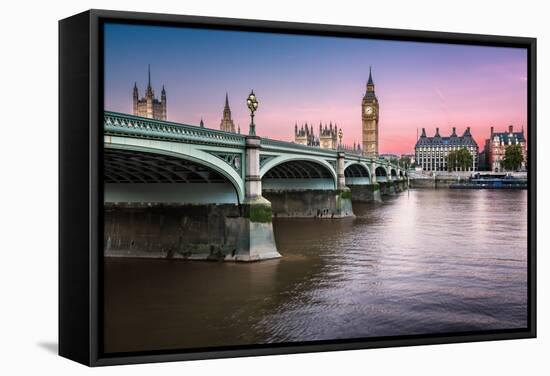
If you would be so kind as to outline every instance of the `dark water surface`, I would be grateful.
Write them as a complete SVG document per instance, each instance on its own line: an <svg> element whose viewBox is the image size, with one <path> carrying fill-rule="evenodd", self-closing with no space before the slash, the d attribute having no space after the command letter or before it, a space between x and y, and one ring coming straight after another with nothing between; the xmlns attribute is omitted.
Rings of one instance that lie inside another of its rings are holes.
<svg viewBox="0 0 550 376"><path fill-rule="evenodd" d="M527 327L527 192L498 190L411 190L386 200L381 204L353 205L358 218L334 220L275 219L274 224L276 242L283 259L253 263L196 262L177 260L127 259L105 259L105 352L171 349L349 338Z"/></svg>

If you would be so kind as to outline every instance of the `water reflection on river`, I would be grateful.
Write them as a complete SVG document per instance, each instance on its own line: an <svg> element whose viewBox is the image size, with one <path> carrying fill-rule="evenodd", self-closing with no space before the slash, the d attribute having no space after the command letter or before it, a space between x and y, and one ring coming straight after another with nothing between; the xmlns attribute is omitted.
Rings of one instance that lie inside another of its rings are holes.
<svg viewBox="0 0 550 376"><path fill-rule="evenodd" d="M199 347L429 333L526 327L527 321L527 191L467 190L413 190L400 194L380 204L354 205L355 219L329 220L275 219L274 224L277 245L283 259L253 263L194 262L141 259L105 259L105 352L192 348Z"/></svg>

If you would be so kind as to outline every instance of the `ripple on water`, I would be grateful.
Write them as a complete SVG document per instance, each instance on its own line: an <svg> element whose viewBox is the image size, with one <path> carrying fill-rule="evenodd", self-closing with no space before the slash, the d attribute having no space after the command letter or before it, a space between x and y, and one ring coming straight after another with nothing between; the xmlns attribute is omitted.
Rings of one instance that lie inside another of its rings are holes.
<svg viewBox="0 0 550 376"><path fill-rule="evenodd" d="M412 190L381 204L360 206L361 216L353 220L274 219L274 226L277 245L284 258L276 262L245 264L219 263L159 262L148 260L106 260L106 348L114 351L232 345L451 332L525 327L527 322L527 233L526 192L427 190Z"/></svg>

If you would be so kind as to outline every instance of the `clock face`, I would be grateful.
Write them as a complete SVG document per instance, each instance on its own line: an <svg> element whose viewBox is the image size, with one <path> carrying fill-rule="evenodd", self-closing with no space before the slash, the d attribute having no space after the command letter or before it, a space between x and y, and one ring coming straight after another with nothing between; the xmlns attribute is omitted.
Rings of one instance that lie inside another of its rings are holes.
<svg viewBox="0 0 550 376"><path fill-rule="evenodd" d="M368 115L370 115L374 113L374 108L370 106L367 106L365 109L365 113Z"/></svg>

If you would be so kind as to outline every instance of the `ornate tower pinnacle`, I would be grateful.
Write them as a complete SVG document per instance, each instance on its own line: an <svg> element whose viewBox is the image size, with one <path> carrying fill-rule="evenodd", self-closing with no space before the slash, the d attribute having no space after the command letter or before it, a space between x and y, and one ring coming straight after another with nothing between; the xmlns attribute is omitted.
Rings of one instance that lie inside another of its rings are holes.
<svg viewBox="0 0 550 376"><path fill-rule="evenodd" d="M146 91L146 97L151 97L151 99L154 95L153 90L151 84L151 78L150 63L148 66L148 83Z"/></svg>
<svg viewBox="0 0 550 376"><path fill-rule="evenodd" d="M223 116L220 125L220 130L224 131L229 132L235 133L235 126L233 121L231 117L231 110L229 104L228 98L228 94L226 91L225 103L223 111Z"/></svg>
<svg viewBox="0 0 550 376"><path fill-rule="evenodd" d="M133 112L135 116L138 112L138 108L139 94L137 86L137 82L135 82L133 90Z"/></svg>
<svg viewBox="0 0 550 376"><path fill-rule="evenodd" d="M162 86L161 97L161 111L163 119L166 119L167 117L167 106L166 91L164 85Z"/></svg>
<svg viewBox="0 0 550 376"><path fill-rule="evenodd" d="M167 112L166 91L163 85L160 100L155 97L151 82L151 74L150 65L148 65L148 81L145 96L140 99L136 81L134 84L133 91L133 114L137 116L162 120L167 120Z"/></svg>

